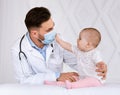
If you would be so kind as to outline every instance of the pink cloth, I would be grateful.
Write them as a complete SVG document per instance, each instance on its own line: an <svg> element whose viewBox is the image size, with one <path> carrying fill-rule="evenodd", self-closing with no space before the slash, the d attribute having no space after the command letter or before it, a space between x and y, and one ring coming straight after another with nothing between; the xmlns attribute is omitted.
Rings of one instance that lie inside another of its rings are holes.
<svg viewBox="0 0 120 95"><path fill-rule="evenodd" d="M79 81L73 82L68 82L70 81L63 82L57 81L59 82L53 81L44 81L44 84L49 85L54 85L58 86L65 87L68 89L78 88L89 87L101 86L102 85L100 81L98 79L91 77L87 77L87 78L77 80Z"/></svg>
<svg viewBox="0 0 120 95"><path fill-rule="evenodd" d="M86 77L88 78L81 79L75 82L72 82L66 81L66 87L67 89L78 88L90 87L101 86L102 85L100 81L98 79L90 77Z"/></svg>
<svg viewBox="0 0 120 95"><path fill-rule="evenodd" d="M58 86L65 87L65 82L58 81L60 82L52 81L44 81L44 84L47 85L54 85Z"/></svg>

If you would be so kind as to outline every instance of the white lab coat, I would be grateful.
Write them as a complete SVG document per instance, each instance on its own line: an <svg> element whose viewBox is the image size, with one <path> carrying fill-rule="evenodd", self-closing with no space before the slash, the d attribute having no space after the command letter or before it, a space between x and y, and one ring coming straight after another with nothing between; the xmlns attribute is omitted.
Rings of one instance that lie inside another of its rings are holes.
<svg viewBox="0 0 120 95"><path fill-rule="evenodd" d="M19 58L19 54L20 48L19 49L20 41L21 39L18 40L12 48L11 51L13 63L15 68L16 78L20 83L35 84L43 84L44 80L51 80L55 81L56 79L56 72L61 72L63 68L63 62L67 63L70 67L76 68L76 60L75 56L71 53L67 51L66 51L62 48L59 45L55 40L53 43L53 48L50 43L46 51L46 62L44 59L42 55L35 49L31 46L26 36L25 36L22 41L22 46L21 44L22 50L26 55L27 57L27 61L23 55L21 57L22 60L20 62Z"/></svg>

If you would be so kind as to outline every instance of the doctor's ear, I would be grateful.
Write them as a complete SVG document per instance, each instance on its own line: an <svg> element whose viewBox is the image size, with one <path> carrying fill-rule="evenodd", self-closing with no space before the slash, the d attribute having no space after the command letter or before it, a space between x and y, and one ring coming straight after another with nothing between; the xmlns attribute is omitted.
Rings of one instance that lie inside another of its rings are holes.
<svg viewBox="0 0 120 95"><path fill-rule="evenodd" d="M31 34L35 36L36 36L37 32L36 30L31 30Z"/></svg>
<svg viewBox="0 0 120 95"><path fill-rule="evenodd" d="M30 30L30 35L35 38L39 36L38 35L37 31L33 30L31 32Z"/></svg>
<svg viewBox="0 0 120 95"><path fill-rule="evenodd" d="M36 35L36 32L33 32L33 35Z"/></svg>

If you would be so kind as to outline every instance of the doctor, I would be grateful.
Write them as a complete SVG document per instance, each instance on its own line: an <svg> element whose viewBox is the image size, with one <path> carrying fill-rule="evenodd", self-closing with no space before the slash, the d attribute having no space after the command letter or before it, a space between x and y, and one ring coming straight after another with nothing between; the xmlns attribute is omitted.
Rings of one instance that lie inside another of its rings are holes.
<svg viewBox="0 0 120 95"><path fill-rule="evenodd" d="M54 23L51 17L49 10L43 7L35 7L28 12L25 19L25 23L28 30L28 31L22 38L18 40L12 48L11 50L13 62L15 68L16 78L17 79L19 83L21 83L26 84L24 83L31 84L43 84L44 80L63 81L67 80L72 81L76 81L73 76L78 76L78 74L74 72L62 73L61 74L63 67L63 62L64 62L74 69L76 69L76 60L75 56L70 53L71 52L66 51L62 48L60 46L54 39L56 34L53 30L54 26ZM104 63L101 63L97 65L98 69L95 71L99 72L98 75L103 77L104 78L106 77L107 67Z"/></svg>

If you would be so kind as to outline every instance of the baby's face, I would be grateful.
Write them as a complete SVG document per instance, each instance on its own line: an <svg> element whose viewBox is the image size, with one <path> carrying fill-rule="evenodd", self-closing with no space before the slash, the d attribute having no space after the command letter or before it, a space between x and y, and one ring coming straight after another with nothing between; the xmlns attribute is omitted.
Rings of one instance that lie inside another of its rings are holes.
<svg viewBox="0 0 120 95"><path fill-rule="evenodd" d="M93 47L93 46L88 43L88 41L87 41L85 36L84 35L80 35L79 39L77 39L77 47L82 51L86 52L94 48Z"/></svg>
<svg viewBox="0 0 120 95"><path fill-rule="evenodd" d="M82 51L86 51L86 49L87 41L84 39L77 39L77 47Z"/></svg>

